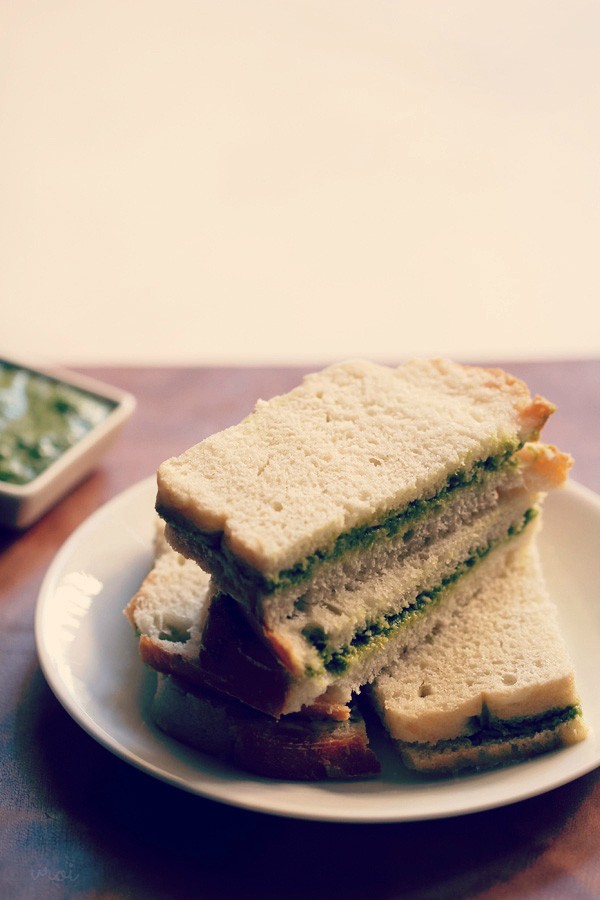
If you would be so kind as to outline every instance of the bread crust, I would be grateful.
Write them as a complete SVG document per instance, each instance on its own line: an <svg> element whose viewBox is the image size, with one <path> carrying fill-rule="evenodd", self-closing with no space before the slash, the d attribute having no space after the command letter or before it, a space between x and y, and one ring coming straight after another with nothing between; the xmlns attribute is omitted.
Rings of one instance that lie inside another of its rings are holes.
<svg viewBox="0 0 600 900"><path fill-rule="evenodd" d="M240 703L207 690L192 689L183 682L165 676L159 680L151 712L154 721L164 732L197 749L207 752L255 774L272 778L309 781L330 779L363 778L377 774L380 770L379 761L368 745L368 739L364 721L356 710L351 719L341 723L331 719L307 719L293 715L276 720L252 710Z"/></svg>

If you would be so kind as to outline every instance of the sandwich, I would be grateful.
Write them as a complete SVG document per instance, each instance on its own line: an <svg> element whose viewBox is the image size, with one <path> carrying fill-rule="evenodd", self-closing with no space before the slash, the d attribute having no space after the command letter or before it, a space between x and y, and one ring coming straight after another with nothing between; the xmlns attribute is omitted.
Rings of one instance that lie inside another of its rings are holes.
<svg viewBox="0 0 600 900"><path fill-rule="evenodd" d="M543 582L535 550L535 536L545 492L564 483L572 461L568 455L540 442L540 431L555 408L507 373L440 360L415 360L393 369L361 361L341 363L309 376L288 394L258 403L247 419L163 463L158 469L156 509L160 517L153 568L125 611L138 634L141 657L158 675L151 717L170 736L259 774L296 779L362 777L379 771L359 705L370 701L406 763L420 771L443 772L499 764L581 739L585 734L572 671Z"/></svg>
<svg viewBox="0 0 600 900"><path fill-rule="evenodd" d="M428 639L410 653L399 657L369 688L369 696L406 766L427 773L450 775L463 769L486 768L527 758L580 741L587 736L570 658L559 630L556 609L546 590L535 542L511 549L503 568L485 581L464 609L458 608Z"/></svg>
<svg viewBox="0 0 600 900"><path fill-rule="evenodd" d="M337 364L308 377L290 393L259 404L243 422L209 438L158 467L156 509L166 523L166 539L179 552L212 574L210 627L200 645L200 661L205 672L212 669L218 688L268 714L279 716L321 705L341 709L399 655L419 645L432 630L440 610L450 603L464 577L532 528L545 492L565 481L571 457L539 442L540 431L555 407L501 370L460 365L446 360L414 360L394 369L358 360ZM242 653L240 675L218 672L220 658L214 651L215 621L239 617L274 663L276 697L254 689L243 671L252 654ZM476 578L467 579L464 590L476 590Z"/></svg>
<svg viewBox="0 0 600 900"><path fill-rule="evenodd" d="M357 706L340 708L334 716L328 710L316 708L276 719L211 688L198 663L198 651L210 604L209 576L194 563L174 551L165 541L163 527L159 524L156 530L153 567L124 611L140 640L142 658L156 674L156 687L149 711L150 719L168 736L247 771L263 776L307 781L348 778L366 778L379 772L380 765L369 744L364 720Z"/></svg>

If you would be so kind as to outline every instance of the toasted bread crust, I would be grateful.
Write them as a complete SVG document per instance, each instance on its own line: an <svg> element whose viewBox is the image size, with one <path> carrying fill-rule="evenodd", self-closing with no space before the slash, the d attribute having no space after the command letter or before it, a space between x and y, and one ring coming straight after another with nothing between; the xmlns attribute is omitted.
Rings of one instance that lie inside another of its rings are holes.
<svg viewBox="0 0 600 900"><path fill-rule="evenodd" d="M340 723L330 719L307 719L293 715L276 720L252 710L240 703L207 690L194 689L167 676L159 680L152 708L152 716L159 727L168 734L198 749L217 756L246 770L267 777L309 781L329 779L362 778L379 773L380 765L375 755L370 749L363 719L355 712L350 720Z"/></svg>

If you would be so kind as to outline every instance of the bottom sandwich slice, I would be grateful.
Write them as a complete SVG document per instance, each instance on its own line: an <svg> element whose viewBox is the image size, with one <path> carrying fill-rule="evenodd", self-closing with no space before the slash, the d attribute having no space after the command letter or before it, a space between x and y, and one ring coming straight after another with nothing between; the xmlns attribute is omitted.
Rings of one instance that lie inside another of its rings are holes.
<svg viewBox="0 0 600 900"><path fill-rule="evenodd" d="M379 773L380 765L376 756L369 747L365 723L359 711L351 707L349 718L343 721L325 717L313 718L298 714L291 714L275 719L233 699L211 691L189 686L174 676L159 674L151 709L152 719L165 733L186 744L253 773L267 777L303 781L367 777Z"/></svg>
<svg viewBox="0 0 600 900"><path fill-rule="evenodd" d="M427 640L382 673L369 689L370 698L407 766L423 772L447 774L470 768L483 768L527 758L582 740L586 735L572 664L557 622L557 610L546 589L534 541L516 549L507 559L504 571L482 584L465 609L458 608Z"/></svg>

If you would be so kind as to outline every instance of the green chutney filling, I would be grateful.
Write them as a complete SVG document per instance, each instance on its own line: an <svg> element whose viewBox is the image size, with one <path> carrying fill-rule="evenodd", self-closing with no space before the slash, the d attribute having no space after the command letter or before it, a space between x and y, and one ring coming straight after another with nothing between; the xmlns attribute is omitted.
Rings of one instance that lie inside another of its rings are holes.
<svg viewBox="0 0 600 900"><path fill-rule="evenodd" d="M92 394L49 376L0 360L0 482L22 485L30 482L40 474L110 414L117 404L113 401Z"/></svg>
<svg viewBox="0 0 600 900"><path fill-rule="evenodd" d="M482 727L468 735L462 735L452 739L444 739L432 744L424 742L407 742L407 746L434 752L467 746L476 747L491 743L502 742L530 737L542 732L555 730L562 725L581 716L582 710L580 704L573 704L561 709L555 709L536 716L505 720L485 717Z"/></svg>
<svg viewBox="0 0 600 900"><path fill-rule="evenodd" d="M461 469L448 478L443 488L431 498L413 500L400 510L392 511L381 520L356 526L339 535L330 548L319 549L291 567L280 572L273 578L269 578L241 561L229 550L221 532L207 533L192 526L170 509L166 509L157 504L157 511L196 552L233 595L251 598L257 595L268 595L310 579L316 567L324 562L336 560L349 551L359 548L365 550L378 540L394 538L399 532L418 520L439 510L455 492L484 482L487 477L504 466L517 465L513 455L523 444L514 441L505 443L499 452L475 463L470 470Z"/></svg>
<svg viewBox="0 0 600 900"><path fill-rule="evenodd" d="M308 626L303 631L303 635L319 653L326 671L335 675L341 674L375 641L387 638L420 616L435 603L439 601L443 592L456 582L494 549L509 539L520 534L537 514L536 508L529 508L519 520L511 525L505 536L481 546L470 556L460 564L434 588L419 593L411 605L399 611L381 616L356 633L349 643L335 650L329 647L327 635L321 628Z"/></svg>

